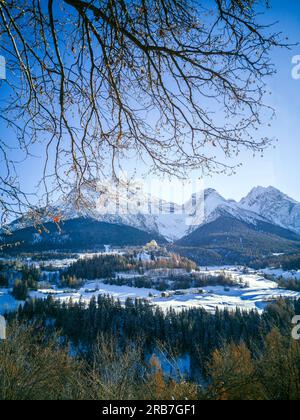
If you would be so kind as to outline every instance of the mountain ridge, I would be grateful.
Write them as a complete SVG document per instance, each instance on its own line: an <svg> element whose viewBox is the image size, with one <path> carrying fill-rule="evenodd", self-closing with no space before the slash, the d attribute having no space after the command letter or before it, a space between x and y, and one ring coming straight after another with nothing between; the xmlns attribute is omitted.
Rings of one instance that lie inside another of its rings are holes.
<svg viewBox="0 0 300 420"><path fill-rule="evenodd" d="M88 227L86 232L90 232L90 228L92 224L99 237L91 236L91 247L100 246L106 242L116 245L126 244L122 238L126 238L128 246L149 241L151 237L161 243L167 242L182 246L199 246L203 244L211 249L218 248L238 249L238 254L249 251L244 249L246 243L254 252L256 244L260 253L299 250L300 238L300 203L273 187L255 187L243 198L238 202L234 200L227 200L214 189L207 189L192 196L187 202L182 205L151 197L140 190L128 198L128 190L122 195L115 196L109 191L98 191L91 189L86 191L86 205L79 210L71 199L64 202L57 202L52 208L50 213L42 219L42 223L47 225L53 238L48 238L38 233L28 220L18 221L14 226L12 238L18 239L18 232L26 232L29 248L40 241L49 246L62 242L68 243L67 234L77 243L78 239L73 226L77 221L82 243L86 249L88 245L87 235L82 227L84 219ZM60 214L61 221L61 231L50 214ZM225 232L221 221L230 231ZM139 238L136 242L129 232ZM2 244L6 240L2 234ZM113 237L107 233L112 231ZM216 227L221 231L216 233ZM118 231L120 238L116 237Z"/></svg>
<svg viewBox="0 0 300 420"><path fill-rule="evenodd" d="M300 234L300 204L283 193L273 187L256 187L245 197L239 202L232 200L227 200L214 189L210 188L196 194L182 205L172 202L168 202L158 198L149 196L141 191L129 198L126 196L110 197L110 193L101 194L98 198L92 197L94 193L89 193L90 204L81 210L73 209L67 211L63 210L64 218L89 217L103 222L126 225L150 232L154 232L165 237L170 242L175 242L188 235L201 226L217 219L224 210L239 220L255 225L262 221L269 222ZM296 214L288 218L287 209L293 205L296 209ZM274 201L277 197L281 201L283 208L282 213ZM259 197L259 202L252 201L255 194ZM63 206L56 206L56 211L60 212ZM272 205L276 208L276 218L272 210Z"/></svg>
<svg viewBox="0 0 300 420"><path fill-rule="evenodd" d="M33 227L25 227L16 231L11 235L6 238L6 249L3 251L22 252L49 251L82 251L80 250L89 251L98 250L108 245L119 247L126 246L142 246L154 239L161 245L165 245L167 242L163 237L154 233L150 233L128 226L117 224L113 224L102 222L89 218L77 218L64 221L59 227L54 223L48 222L43 225L43 229L38 231ZM0 246L1 244L1 236L0 238Z"/></svg>
<svg viewBox="0 0 300 420"><path fill-rule="evenodd" d="M244 209L252 211L267 219L272 223L288 229L300 234L300 203L295 200L274 187L271 186L266 188L260 187L256 187L250 191L250 193L239 202L239 206Z"/></svg>

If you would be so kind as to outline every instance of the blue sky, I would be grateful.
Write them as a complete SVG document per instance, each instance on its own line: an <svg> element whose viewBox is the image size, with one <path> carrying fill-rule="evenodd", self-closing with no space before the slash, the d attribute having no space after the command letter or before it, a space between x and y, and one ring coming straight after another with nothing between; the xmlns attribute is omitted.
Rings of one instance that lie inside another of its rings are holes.
<svg viewBox="0 0 300 420"><path fill-rule="evenodd" d="M269 86L272 95L268 102L276 109L276 118L268 134L279 139L275 149L266 150L264 158L259 157L255 158L247 153L241 155L244 166L238 170L237 175L232 177L216 176L211 180L205 179L205 185L215 188L228 198L239 199L253 187L258 185L267 186L272 185L280 189L287 194L300 201L300 80L292 79L292 58L296 55L300 55L300 45L288 50L280 50L271 56L277 70L277 75L270 81ZM289 37L290 41L294 43L300 42L300 1L290 0L283 2L279 0L271 0L272 9L267 12L271 21L279 21L277 28Z"/></svg>
<svg viewBox="0 0 300 420"><path fill-rule="evenodd" d="M262 137L268 129L269 137L276 137L279 141L274 149L267 150L263 158L259 157L253 158L252 154L245 152L240 155L239 160L243 162L243 167L239 169L237 175L229 177L222 175L204 179L204 187L215 188L227 198L239 199L246 194L252 188L257 185L266 186L272 185L300 201L299 171L300 161L300 80L292 79L292 60L295 55L300 55L300 45L288 50L279 50L272 56L272 60L275 64L278 73L269 83L269 89L272 93L268 103L275 108L277 116L271 128L262 127L257 136ZM294 43L300 42L300 1L290 0L283 2L279 0L270 0L271 8L267 13L268 21L279 21L275 31L281 31ZM38 156L23 164L20 174L23 184L29 192L37 182L41 167L41 160ZM0 93L0 100L5 100L5 93L3 89ZM0 124L0 131L5 134L5 128ZM195 172L190 178L198 177Z"/></svg>

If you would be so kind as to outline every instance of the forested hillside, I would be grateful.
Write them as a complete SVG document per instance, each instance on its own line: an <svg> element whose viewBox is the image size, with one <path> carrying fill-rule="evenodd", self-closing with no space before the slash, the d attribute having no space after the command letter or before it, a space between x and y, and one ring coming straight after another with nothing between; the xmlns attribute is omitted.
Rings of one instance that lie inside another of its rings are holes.
<svg viewBox="0 0 300 420"><path fill-rule="evenodd" d="M295 313L300 313L300 302L286 302L282 300L270 305L262 316L255 312L248 313L219 311L213 316L202 310L193 310L177 313L170 311L165 314L144 302L128 300L125 307L109 298L99 297L98 301L93 300L87 309L81 303L68 306L52 300L29 302L18 313L18 323L10 316L9 339L0 346L0 398L39 399L112 399L220 399L263 400L300 399L300 366L300 343L291 339L291 319ZM175 361L181 355L188 354L191 359L191 371L188 377L177 376L176 369L170 376L163 371L161 356L163 351L166 358ZM72 356L63 345L72 342ZM30 355L25 361L24 354Z"/></svg>
<svg viewBox="0 0 300 420"><path fill-rule="evenodd" d="M228 216L222 217L197 229L189 235L176 242L175 246L178 252L194 260L201 265L243 264L249 264L250 262L263 256L267 256L271 257L274 253L296 253L300 251L300 239L299 235L285 229L263 222L258 222L255 226Z"/></svg>
<svg viewBox="0 0 300 420"><path fill-rule="evenodd" d="M15 231L10 235L2 235L0 238L0 250L2 245L6 251L12 253L50 251L56 250L65 251L72 251L95 250L103 249L103 245L122 246L131 246L144 245L154 239L161 244L165 244L166 240L158 234L146 232L129 226L99 222L95 220L86 218L80 218L76 219L71 219L61 223L59 226L54 223L47 223L39 228L29 227Z"/></svg>

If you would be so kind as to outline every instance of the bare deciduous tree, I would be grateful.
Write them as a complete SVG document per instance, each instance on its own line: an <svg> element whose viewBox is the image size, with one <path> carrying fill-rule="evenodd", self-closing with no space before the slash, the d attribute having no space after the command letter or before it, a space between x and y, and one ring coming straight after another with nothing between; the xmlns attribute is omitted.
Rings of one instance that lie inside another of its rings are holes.
<svg viewBox="0 0 300 420"><path fill-rule="evenodd" d="M128 158L143 159L151 169L168 175L185 176L189 170L199 169L202 174L232 171L227 159L238 155L242 148L261 153L271 139L255 137L255 132L262 122L262 117L272 117L273 111L264 105L265 79L275 72L268 54L271 48L284 45L271 26L262 24L263 18L257 16L257 8L269 6L262 0L55 0L0 0L0 53L7 58L7 98L1 104L0 118L15 134L18 149L26 158L40 143L45 165L41 185L46 194L59 190L65 194L71 187L80 198L82 186L111 175L116 177L119 166ZM1 167L0 202L3 223L11 212L18 214L30 207L31 200L21 188L14 159L10 157L10 142L3 136L0 140Z"/></svg>

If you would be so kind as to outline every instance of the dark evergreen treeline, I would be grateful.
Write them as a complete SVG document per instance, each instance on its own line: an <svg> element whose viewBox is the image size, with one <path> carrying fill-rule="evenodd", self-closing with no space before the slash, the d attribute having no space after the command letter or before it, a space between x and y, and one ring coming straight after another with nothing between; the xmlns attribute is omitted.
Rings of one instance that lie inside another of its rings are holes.
<svg viewBox="0 0 300 420"><path fill-rule="evenodd" d="M101 255L88 259L81 259L73 263L63 274L65 277L70 276L74 276L85 279L90 280L105 278L113 278L119 272L126 272L134 270L141 273L148 269L184 269L190 272L196 269L197 267L195 263L183 257L174 254L170 254L166 257L162 258L158 258L153 254L151 257L151 261L143 261L139 258L137 252L132 252L134 253L123 255Z"/></svg>
<svg viewBox="0 0 300 420"><path fill-rule="evenodd" d="M280 288L281 288L293 291L300 292L300 281L292 278L290 279L286 279L282 277L275 279L272 278L272 280L275 280Z"/></svg>
<svg viewBox="0 0 300 420"><path fill-rule="evenodd" d="M297 254L278 255L270 257L258 258L257 258L251 261L249 265L253 268L256 269L260 269L269 267L280 268L287 271L290 270L300 270L300 255L299 253Z"/></svg>
<svg viewBox="0 0 300 420"><path fill-rule="evenodd" d="M0 271L0 288L4 288L8 287L9 283L7 277L2 274L1 273Z"/></svg>
<svg viewBox="0 0 300 420"><path fill-rule="evenodd" d="M183 290L191 288L200 288L218 286L230 287L237 286L237 281L230 276L223 274L216 275L200 273L195 273L188 275L171 275L166 278L159 277L155 278L144 276L139 277L125 278L118 276L104 280L105 285L106 284L121 286L127 286L139 288L148 288L155 289L159 291L175 290ZM242 281L238 286L243 287Z"/></svg>
<svg viewBox="0 0 300 420"><path fill-rule="evenodd" d="M300 400L300 343L291 335L293 315L300 313L300 301L280 300L271 304L261 316L255 310L249 313L218 311L214 316L198 308L177 314L173 311L164 313L142 301L127 301L125 307L108 297L99 297L98 302L93 299L87 308L82 303L65 305L54 301L50 298L46 301L30 301L14 315L9 315L8 338L0 346L0 399L89 399L132 400L139 399L170 400ZM161 348L167 357L189 353L191 357L191 377L171 376L164 371L159 354ZM71 341L72 347L66 345Z"/></svg>
<svg viewBox="0 0 300 420"><path fill-rule="evenodd" d="M12 262L0 262L0 288L10 286L10 280L11 274L14 270L13 285L12 295L18 300L26 300L29 290L37 290L38 283L41 279L41 271L33 265L28 266L24 265L18 265Z"/></svg>
<svg viewBox="0 0 300 420"><path fill-rule="evenodd" d="M122 348L130 342L143 343L145 352L152 351L157 342L161 342L175 354L190 354L195 362L203 368L212 351L221 347L226 343L244 343L251 351L253 355L264 345L265 338L275 327L285 336L291 336L291 320L295 313L300 313L300 301L290 302L282 300L269 305L265 312L261 316L257 311L243 312L237 310L233 312L217 310L216 314L211 314L202 309L191 309L177 313L173 310L163 313L160 309L140 300L127 300L125 306L109 297L99 296L97 301L93 298L88 307L81 303L66 304L55 301L50 297L46 300L28 301L18 312L19 320L39 321L47 325L53 325L62 332L65 337L72 342L75 347L82 349L88 354L92 348L99 333L115 337Z"/></svg>
<svg viewBox="0 0 300 420"><path fill-rule="evenodd" d="M137 263L134 261L133 257L130 259L127 257L119 255L101 255L88 259L82 259L75 262L63 273L65 277L71 276L75 276L78 278L82 278L90 280L101 278L106 278L113 277L116 271L126 271L134 269L137 267Z"/></svg>

